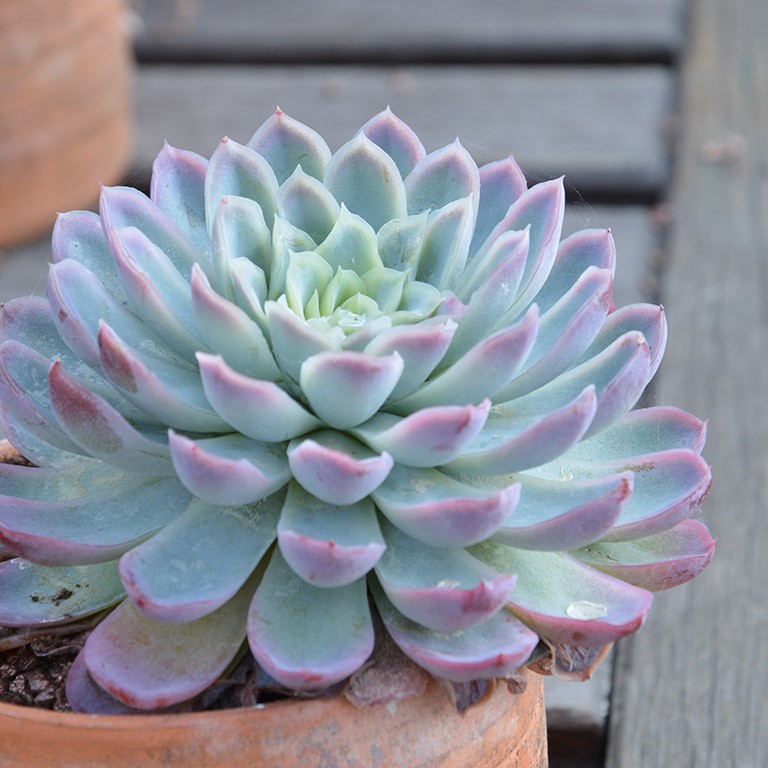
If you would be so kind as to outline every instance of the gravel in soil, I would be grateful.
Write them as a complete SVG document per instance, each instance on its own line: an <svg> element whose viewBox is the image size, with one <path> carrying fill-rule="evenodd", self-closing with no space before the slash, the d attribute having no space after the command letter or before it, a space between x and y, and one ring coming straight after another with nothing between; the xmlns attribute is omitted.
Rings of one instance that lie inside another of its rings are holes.
<svg viewBox="0 0 768 768"><path fill-rule="evenodd" d="M48 710L67 711L71 708L67 705L64 687L67 673L74 659L79 652L88 634L84 632L64 637L52 636L42 636L21 647L12 649L0 655L0 701L12 704L30 706ZM9 630L0 629L0 640L9 635Z"/></svg>

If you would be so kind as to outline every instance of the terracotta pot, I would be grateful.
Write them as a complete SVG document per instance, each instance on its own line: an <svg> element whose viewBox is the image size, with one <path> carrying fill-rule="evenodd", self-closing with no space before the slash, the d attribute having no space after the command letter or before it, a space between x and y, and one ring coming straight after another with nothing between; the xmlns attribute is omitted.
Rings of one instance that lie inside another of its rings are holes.
<svg viewBox="0 0 768 768"><path fill-rule="evenodd" d="M22 240L51 227L57 211L90 206L98 196L98 182L113 183L120 179L129 158L131 58L125 29L122 0L2 0L0 7L0 248Z"/></svg>
<svg viewBox="0 0 768 768"><path fill-rule="evenodd" d="M440 766L447 768L547 768L547 759L542 677L528 672L528 688L522 695L512 695L503 684L462 715L457 714L438 685L432 682L422 697L406 699L395 706L380 706L358 709L342 698L327 700L283 701L255 708L178 715L96 716L54 712L0 704L0 764L5 768L47 768L70 766L80 768L130 767L197 768L328 768L333 765L348 768L422 768Z"/></svg>

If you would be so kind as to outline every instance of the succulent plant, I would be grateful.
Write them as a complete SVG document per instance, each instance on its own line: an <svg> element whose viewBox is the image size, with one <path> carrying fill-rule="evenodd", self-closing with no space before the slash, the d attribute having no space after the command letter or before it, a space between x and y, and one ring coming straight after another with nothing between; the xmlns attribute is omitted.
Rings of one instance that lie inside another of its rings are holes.
<svg viewBox="0 0 768 768"><path fill-rule="evenodd" d="M187 700L211 686L247 646L263 670L285 687L305 691L324 689L354 674L373 652L375 613L403 654L436 677L458 683L512 675L543 641L551 651L547 666L558 674L578 676L615 640L641 627L655 592L688 581L708 563L715 544L695 513L710 484L710 470L701 455L706 425L671 406L632 410L660 363L668 332L662 308L646 304L613 308L614 244L609 230L589 229L560 240L564 208L563 179L528 186L512 157L479 168L458 141L428 154L414 132L388 110L374 117L333 155L318 133L277 110L244 146L225 138L210 159L166 145L154 163L150 198L131 188L102 188L99 211L60 215L53 236L47 299L18 299L3 306L0 333L0 397L5 434L36 467L0 467L0 624L10 627L55 627L113 608L88 637L68 691L75 707L91 709L84 679L133 708L156 709Z"/></svg>

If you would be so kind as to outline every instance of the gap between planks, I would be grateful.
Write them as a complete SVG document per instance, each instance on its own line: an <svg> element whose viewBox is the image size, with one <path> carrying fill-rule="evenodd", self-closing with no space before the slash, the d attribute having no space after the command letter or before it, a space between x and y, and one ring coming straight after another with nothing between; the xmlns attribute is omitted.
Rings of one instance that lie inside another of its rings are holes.
<svg viewBox="0 0 768 768"><path fill-rule="evenodd" d="M646 627L618 649L608 749L608 768L679 766L701 768L764 768L768 763L768 642L768 605L764 596L768 580L766 493L768 461L768 419L765 406L768 378L766 294L768 289L768 49L765 44L768 4L763 0L696 0L693 5L690 52L683 68L683 128L672 206L675 216L670 239L670 260L662 285L670 326L670 338L660 377L659 398L709 420L705 456L713 467L713 487L702 513L719 543L710 567L692 583L657 598Z"/></svg>

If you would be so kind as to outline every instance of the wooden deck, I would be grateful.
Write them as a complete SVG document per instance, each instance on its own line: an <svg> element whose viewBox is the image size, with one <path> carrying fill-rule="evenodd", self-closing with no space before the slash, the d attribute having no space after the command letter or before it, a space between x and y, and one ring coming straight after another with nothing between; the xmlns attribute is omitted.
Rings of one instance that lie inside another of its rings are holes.
<svg viewBox="0 0 768 768"><path fill-rule="evenodd" d="M476 0L392 0L388 2L292 0L133 0L138 20L135 152L127 183L147 188L152 160L164 141L209 155L224 133L244 142L278 104L293 116L311 123L336 148L386 103L415 128L429 150L460 137L479 163L513 153L532 181L566 174L571 203L566 227L611 226L618 248L616 304L663 299L671 324L670 344L657 389L657 398L711 418L707 458L714 465L715 485L704 513L721 545L710 569L695 583L659 597L647 627L614 651L613 679L609 662L589 684L547 682L552 768L762 767L768 764L768 719L764 690L768 685L768 614L763 593L768 584L768 558L760 556L760 542L768 542L763 480L768 464L768 430L760 398L768 389L767 315L764 296L768 294L768 55L762 39L768 27L766 0L650 0ZM0 301L30 292L43 293L48 244L43 238L0 256Z"/></svg>

